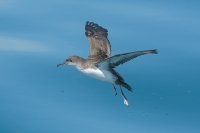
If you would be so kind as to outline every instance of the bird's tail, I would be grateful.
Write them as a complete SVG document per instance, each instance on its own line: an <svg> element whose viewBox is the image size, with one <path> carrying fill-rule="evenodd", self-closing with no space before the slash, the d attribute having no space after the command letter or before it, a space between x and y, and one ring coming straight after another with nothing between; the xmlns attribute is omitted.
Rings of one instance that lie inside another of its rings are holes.
<svg viewBox="0 0 200 133"><path fill-rule="evenodd" d="M131 86L124 82L121 82L121 86L122 86L128 90L132 92L133 92L133 88L132 90Z"/></svg>
<svg viewBox="0 0 200 133"><path fill-rule="evenodd" d="M111 70L114 75L117 75L118 78L116 82L115 80L115 84L119 85L125 88L130 91L134 91L133 90L130 85L129 85L125 82L123 78L118 72L113 69L110 69L110 72Z"/></svg>
<svg viewBox="0 0 200 133"><path fill-rule="evenodd" d="M120 85L130 91L134 91L133 90L129 84L128 84L123 80L117 80L115 83L115 84Z"/></svg>

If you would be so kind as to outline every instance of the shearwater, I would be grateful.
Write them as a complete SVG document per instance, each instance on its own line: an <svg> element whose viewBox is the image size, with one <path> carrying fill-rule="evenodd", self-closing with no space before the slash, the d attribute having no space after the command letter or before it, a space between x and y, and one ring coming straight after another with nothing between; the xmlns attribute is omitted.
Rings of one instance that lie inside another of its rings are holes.
<svg viewBox="0 0 200 133"><path fill-rule="evenodd" d="M63 63L57 65L57 67L64 65L70 65L75 66L78 70L84 74L100 80L105 81L111 83L113 88L114 88L115 95L117 95L117 92L115 87L114 84L118 85L120 87L120 91L124 100L124 104L128 107L128 101L122 90L122 87L126 88L128 91L132 91L132 90L131 86L127 84L121 75L115 70L114 69L115 67L141 55L148 54L157 54L157 50L156 49L152 50L148 50L132 52L114 55L115 56L111 56L111 46L109 41L107 37L108 35L108 30L104 28L95 23L87 21L85 25L85 34L89 41L90 45L90 52L88 58L86 59L83 58L75 55L76 56L71 56L66 59Z"/></svg>

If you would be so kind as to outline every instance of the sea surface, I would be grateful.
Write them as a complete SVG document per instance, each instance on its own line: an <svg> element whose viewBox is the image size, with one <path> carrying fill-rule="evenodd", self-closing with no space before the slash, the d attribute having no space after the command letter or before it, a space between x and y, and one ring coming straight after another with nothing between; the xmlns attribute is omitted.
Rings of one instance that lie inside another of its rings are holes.
<svg viewBox="0 0 200 133"><path fill-rule="evenodd" d="M1 0L0 3L0 115L0 133L7 133L117 133L200 133L200 95L200 16L200 2L195 0L189 1L147 1L141 0L132 1L110 0L106 1L76 0L53 0L49 1L41 0L32 0L28 1L22 0ZM88 77L79 72L74 68L70 66L56 67L57 64L63 62L68 56L78 55L86 59L89 53L89 44L84 32L85 21L92 21L107 29L108 29L108 37L112 46L112 55L128 52L155 49L159 50L157 55L143 55L115 68L123 77L128 84L131 85L134 91L130 92L123 88L123 90L129 102L129 107L125 106L119 89L116 85L118 96L115 95L111 84Z"/></svg>

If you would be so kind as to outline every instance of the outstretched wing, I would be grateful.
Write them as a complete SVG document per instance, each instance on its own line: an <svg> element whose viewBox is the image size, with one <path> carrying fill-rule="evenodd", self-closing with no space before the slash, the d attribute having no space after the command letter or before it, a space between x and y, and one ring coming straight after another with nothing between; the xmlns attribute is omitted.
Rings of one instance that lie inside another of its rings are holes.
<svg viewBox="0 0 200 133"><path fill-rule="evenodd" d="M94 22L89 22L87 21L85 26L85 30L86 30L85 34L87 37L89 41L90 45L90 52L88 58L89 59L99 60L100 61L105 59L109 57L110 57L111 52L111 48L109 40L107 38L108 33L107 33L108 31L104 28L103 28L97 24L93 23Z"/></svg>
<svg viewBox="0 0 200 133"><path fill-rule="evenodd" d="M141 55L148 54L157 54L157 51L155 50L146 50L144 51L130 52L131 53L118 54L108 58L98 63L96 63L97 68L98 67L107 68L109 67L114 68L119 65L131 60L132 59L137 57Z"/></svg>

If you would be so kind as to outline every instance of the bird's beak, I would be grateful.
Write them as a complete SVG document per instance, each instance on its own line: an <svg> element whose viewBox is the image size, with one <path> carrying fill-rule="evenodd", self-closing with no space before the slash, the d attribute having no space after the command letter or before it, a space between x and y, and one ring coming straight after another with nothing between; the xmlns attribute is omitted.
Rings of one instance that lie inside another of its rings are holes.
<svg viewBox="0 0 200 133"><path fill-rule="evenodd" d="M65 62L62 63L57 65L57 67L65 65L67 65L67 63Z"/></svg>

